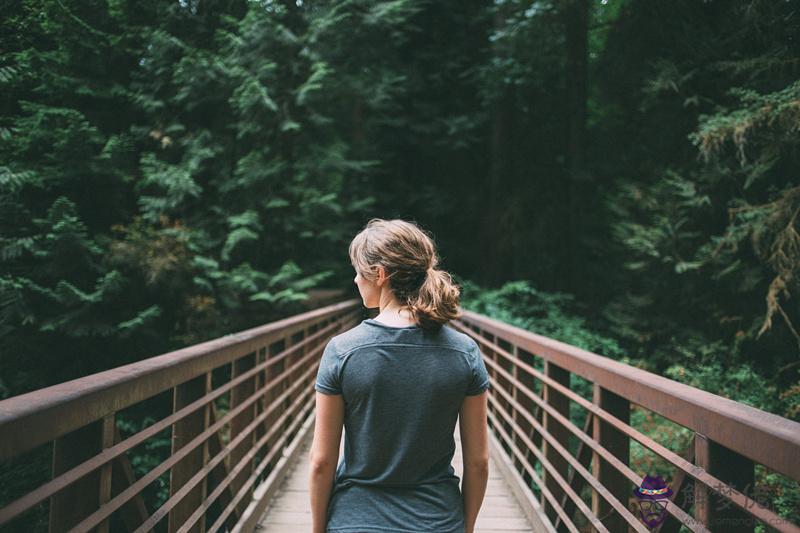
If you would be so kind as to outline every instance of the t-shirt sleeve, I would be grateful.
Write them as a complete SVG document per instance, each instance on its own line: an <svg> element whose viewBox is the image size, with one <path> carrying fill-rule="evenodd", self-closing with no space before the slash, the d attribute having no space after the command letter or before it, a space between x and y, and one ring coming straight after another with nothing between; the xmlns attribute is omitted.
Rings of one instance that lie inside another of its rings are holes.
<svg viewBox="0 0 800 533"><path fill-rule="evenodd" d="M473 348L469 354L471 373L471 379L466 391L466 395L477 395L490 388L491 385L488 374L479 345L475 341Z"/></svg>
<svg viewBox="0 0 800 533"><path fill-rule="evenodd" d="M315 390L325 394L342 394L341 386L340 361L337 351L335 347L334 339L331 339L326 346L323 353L317 373L315 386Z"/></svg>

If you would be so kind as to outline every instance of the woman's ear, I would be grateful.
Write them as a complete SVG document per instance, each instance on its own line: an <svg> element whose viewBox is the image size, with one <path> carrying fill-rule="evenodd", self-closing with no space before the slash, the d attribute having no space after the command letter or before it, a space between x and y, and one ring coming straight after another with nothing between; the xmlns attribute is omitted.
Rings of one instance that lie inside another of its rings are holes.
<svg viewBox="0 0 800 533"><path fill-rule="evenodd" d="M377 286L380 287L386 282L387 276L385 268L382 266L378 266L377 269L377 273L378 275L376 281Z"/></svg>

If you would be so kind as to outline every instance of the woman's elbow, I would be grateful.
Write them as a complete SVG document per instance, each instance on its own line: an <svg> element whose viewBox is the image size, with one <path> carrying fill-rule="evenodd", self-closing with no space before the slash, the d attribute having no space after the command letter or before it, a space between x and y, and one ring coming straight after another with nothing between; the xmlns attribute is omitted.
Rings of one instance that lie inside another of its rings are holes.
<svg viewBox="0 0 800 533"><path fill-rule="evenodd" d="M336 459L322 455L311 455L309 460L310 462L310 469L312 474L322 474L327 473L334 469L336 465Z"/></svg>

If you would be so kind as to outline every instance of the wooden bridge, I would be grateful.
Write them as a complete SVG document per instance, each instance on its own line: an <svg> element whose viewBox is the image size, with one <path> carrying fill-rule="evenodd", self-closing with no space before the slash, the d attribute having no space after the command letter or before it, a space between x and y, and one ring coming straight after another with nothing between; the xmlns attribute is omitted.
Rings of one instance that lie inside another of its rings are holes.
<svg viewBox="0 0 800 533"><path fill-rule="evenodd" d="M310 530L305 485L308 444L314 420L313 382L321 353L329 337L357 325L365 316L360 300L350 300L0 402L0 473L23 471L20 466L44 459L53 467L45 479L20 480L30 486L0 502L0 532L26 531L171 532L235 531L301 532ZM632 469L633 451L651 458L653 467L662 468L673 491L660 532L800 531L798 525L778 516L765 474L796 489L800 474L800 424L735 402L468 311L450 326L474 337L482 349L493 384L489 408L492 458L489 488L479 519L478 531L650 532L639 518L632 492L646 474ZM649 434L639 419L660 421L675 429L670 436ZM169 450L151 464L141 465L142 452L157 457L158 442L167 442ZM152 422L132 429L130 421L145 412ZM676 435L686 435L685 446L676 449Z"/></svg>

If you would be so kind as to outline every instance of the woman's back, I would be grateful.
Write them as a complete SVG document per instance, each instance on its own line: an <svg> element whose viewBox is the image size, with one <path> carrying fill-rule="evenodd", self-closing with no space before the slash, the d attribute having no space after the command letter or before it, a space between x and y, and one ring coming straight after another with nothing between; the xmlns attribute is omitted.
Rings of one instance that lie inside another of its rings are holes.
<svg viewBox="0 0 800 533"><path fill-rule="evenodd" d="M464 530L461 493L451 463L455 449L453 435L459 411L466 395L478 394L489 388L489 380L477 342L447 325L431 330L416 325L401 327L390 326L367 318L361 324L333 338L325 348L317 377L316 390L326 394L342 394L345 406L345 446L343 459L337 467L334 490L329 505L328 531L351 532L410 532L433 531L446 533Z"/></svg>

